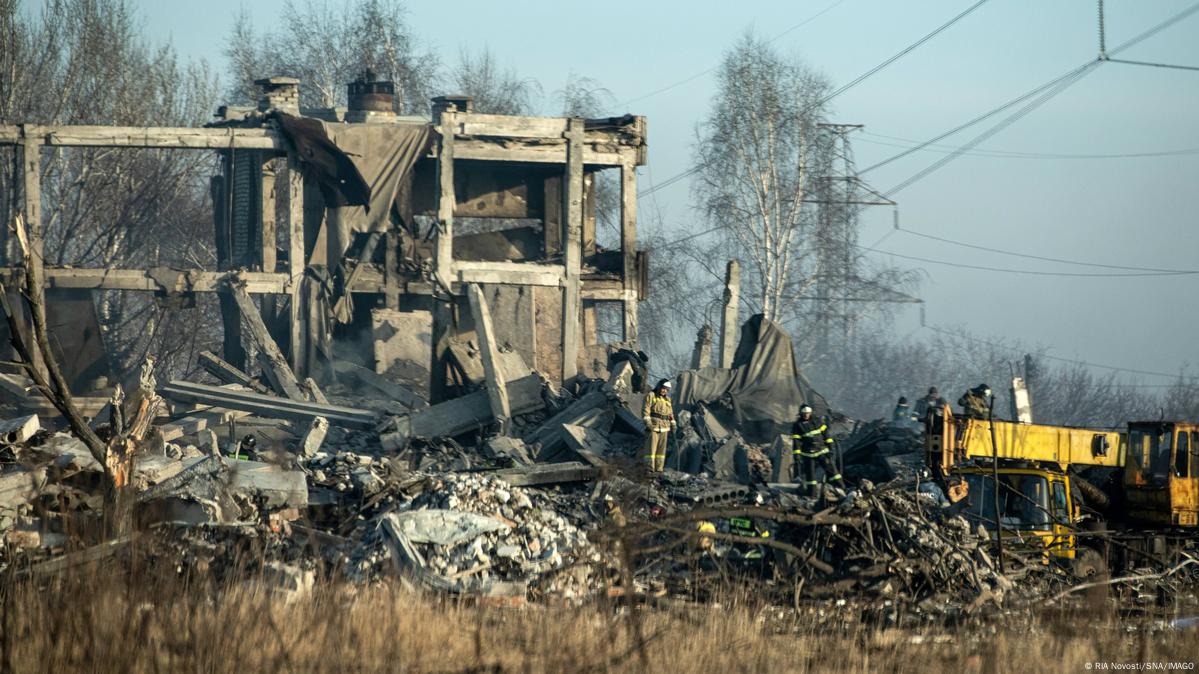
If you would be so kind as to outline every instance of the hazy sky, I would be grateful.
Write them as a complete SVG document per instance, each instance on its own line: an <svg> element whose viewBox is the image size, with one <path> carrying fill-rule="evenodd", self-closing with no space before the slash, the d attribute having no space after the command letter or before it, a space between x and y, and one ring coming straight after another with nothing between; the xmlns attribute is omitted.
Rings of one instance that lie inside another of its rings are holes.
<svg viewBox="0 0 1199 674"><path fill-rule="evenodd" d="M1056 258L1123 266L1199 270L1199 229L1193 200L1199 171L1199 72L1105 63L1056 98L978 146L980 150L1067 155L1138 154L1196 150L1172 156L1093 158L964 156L897 195L902 227L969 243ZM552 0L508 2L409 0L411 28L450 63L462 46L488 45L502 63L542 83L548 101L572 71L596 79L610 90L618 103L611 112L647 115L649 122L649 166L641 170L642 190L689 168L694 128L712 96L712 75L702 75L659 94L645 95L700 74L717 63L723 50L749 27L769 39L832 6L819 17L774 42L824 73L837 85L850 81L973 4L970 0L746 2L657 1L622 6ZM991 0L964 20L834 101L833 121L867 125L853 144L860 169L901 151L906 139L924 141L1097 56L1097 4L1092 0ZM929 325L966 327L978 334L1020 338L1049 347L1052 355L1139 369L1174 372L1187 361L1198 366L1199 313L1194 305L1199 275L1112 278L1036 276L974 270L896 259L927 272L920 291ZM224 73L223 42L242 3L235 0L172 2L141 0L148 29L170 37L183 55L206 58ZM1010 257L944 244L896 231L878 247L884 251L969 265L1055 272L1125 272ZM1192 5L1173 0L1107 0L1108 49ZM1197 13L1122 54L1121 58L1199 66L1199 20ZM690 208L688 185L682 182L659 191L641 207L658 209L669 228L702 230ZM945 155L925 150L863 176L883 192ZM891 209L877 208L863 215L862 244L872 244L892 228ZM268 26L281 1L259 0L245 5L258 29ZM901 311L896 330L904 334L919 328L918 309ZM941 142L960 146L988 127L985 123Z"/></svg>

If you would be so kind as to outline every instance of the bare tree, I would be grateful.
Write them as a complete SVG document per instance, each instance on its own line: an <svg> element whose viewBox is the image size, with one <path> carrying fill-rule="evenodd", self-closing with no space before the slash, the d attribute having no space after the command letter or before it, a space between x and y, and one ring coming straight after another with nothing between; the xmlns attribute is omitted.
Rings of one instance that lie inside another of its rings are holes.
<svg viewBox="0 0 1199 674"><path fill-rule="evenodd" d="M837 218L822 217L818 204L833 160L833 139L819 128L828 112L825 100L831 87L826 79L798 60L785 57L749 32L729 49L717 71L717 90L710 112L698 128L695 158L697 176L692 188L699 208L708 225L720 229L714 249L741 259L747 271L743 279L743 296L763 315L788 327L809 349L800 349L800 361L810 360L812 340L807 339L818 315L827 315L831 302L854 299L848 310L858 316L878 310L890 291L894 282L910 283L913 279L904 273L870 267L857 249L857 213L848 212ZM836 278L835 294L825 292Z"/></svg>
<svg viewBox="0 0 1199 674"><path fill-rule="evenodd" d="M455 93L472 96L475 112L510 115L527 115L532 113L534 98L541 95L541 86L535 79L519 77L514 69L500 67L489 47L485 46L476 54L465 48L460 50L459 61L450 74Z"/></svg>
<svg viewBox="0 0 1199 674"><path fill-rule="evenodd" d="M569 117L599 117L613 104L613 96L610 90L604 87L597 80L575 73L571 71L562 89L556 91L555 96L561 104L561 115Z"/></svg>
<svg viewBox="0 0 1199 674"><path fill-rule="evenodd" d="M936 385L951 404L967 389L987 382L996 395L996 415L1008 419L1010 412L1009 385L1012 374L1024 377L1031 395L1035 423L1102 428L1121 427L1129 420L1156 419L1162 414L1172 418L1199 419L1199 379L1182 372L1172 383L1160 384L1132 380L1120 372L1101 373L1081 362L1055 362L1048 358L1045 349L998 337L982 337L961 329L939 330L927 339L898 339L888 334L884 325L855 339L845 362L821 363L806 372L816 387L841 411L861 420L888 416L899 395L913 399L923 394L929 385Z"/></svg>
<svg viewBox="0 0 1199 674"><path fill-rule="evenodd" d="M816 279L825 269L826 260L817 255L818 221L805 203L814 189L819 137L816 125L826 112L821 99L831 87L825 79L796 61L786 60L763 41L747 33L726 54L717 72L717 93L710 112L701 125L696 148L697 179L694 189L702 212L711 224L719 226L747 263L761 311L769 320L782 320L788 294L814 289Z"/></svg>
<svg viewBox="0 0 1199 674"><path fill-rule="evenodd" d="M206 122L216 101L216 81L204 63L180 64L170 47L152 45L140 37L138 21L126 0L47 0L38 11L22 15L14 0L0 0L0 111L0 124L110 124L140 126L185 126ZM205 245L212 224L205 191L213 160L207 153L141 149L93 148L54 148L41 153L43 218L46 263L96 267L204 266L212 261ZM121 371L141 364L147 352L171 351L181 356L158 361L163 370L175 368L189 354L184 346L205 334L193 324L194 314L162 312L150 296L108 291L100 295L100 323L116 353L115 363ZM6 219L20 207L14 202L16 175L0 175L0 193L6 195Z"/></svg>
<svg viewBox="0 0 1199 674"><path fill-rule="evenodd" d="M344 3L319 2L312 0L300 4L287 0L280 14L280 26L274 31L256 32L244 11L238 16L227 40L226 51L230 63L231 95L233 99L248 103L257 99L255 79L278 75L294 76L301 80L301 104L310 107L333 107L346 105L346 86L369 67L380 79L393 81L396 85L395 108L400 114L426 112L440 62L433 52L425 50L410 30L404 6L397 0L355 0Z"/></svg>

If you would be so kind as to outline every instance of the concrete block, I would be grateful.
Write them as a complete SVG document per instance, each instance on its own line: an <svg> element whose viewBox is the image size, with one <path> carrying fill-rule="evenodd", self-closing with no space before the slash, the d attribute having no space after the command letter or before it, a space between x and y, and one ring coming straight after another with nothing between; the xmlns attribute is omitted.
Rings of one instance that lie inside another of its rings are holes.
<svg viewBox="0 0 1199 674"><path fill-rule="evenodd" d="M9 444L16 444L25 442L41 429L39 417L35 414L0 422L0 441Z"/></svg>
<svg viewBox="0 0 1199 674"><path fill-rule="evenodd" d="M415 311L403 312L387 309L373 309L372 314L372 332L375 372L379 374L386 372L397 364L423 371L427 377L432 351L432 316L430 311Z"/></svg>
<svg viewBox="0 0 1199 674"><path fill-rule="evenodd" d="M327 420L323 417L318 416L312 419L304 436L301 446L301 455L305 457L312 457L320 448L326 436L329 425Z"/></svg>

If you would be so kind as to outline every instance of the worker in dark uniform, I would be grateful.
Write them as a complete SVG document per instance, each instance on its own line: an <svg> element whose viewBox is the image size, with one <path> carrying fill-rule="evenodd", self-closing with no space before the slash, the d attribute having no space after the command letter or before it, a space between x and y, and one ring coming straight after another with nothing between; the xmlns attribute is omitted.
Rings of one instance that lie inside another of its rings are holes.
<svg viewBox="0 0 1199 674"><path fill-rule="evenodd" d="M812 408L805 403L800 409L800 413L792 428L793 452L792 476L794 481L797 473L802 476L802 482L809 496L819 497L821 484L816 478L817 463L823 470L827 482L834 482L843 487L844 483L840 474L831 459L833 439L827 435L828 426L812 417Z"/></svg>
<svg viewBox="0 0 1199 674"><path fill-rule="evenodd" d="M928 416L931 414L936 415L942 413L947 401L939 395L938 387L933 386L928 389L928 394L917 401L914 409L914 413L917 421L928 423Z"/></svg>
<svg viewBox="0 0 1199 674"><path fill-rule="evenodd" d="M959 399L958 404L962 406L963 410L963 415L967 418L986 420L989 416L989 399L991 395L991 389L985 383L980 385L968 391Z"/></svg>
<svg viewBox="0 0 1199 674"><path fill-rule="evenodd" d="M898 400L896 407L893 411L892 420L894 422L909 422L914 418L910 407L907 398L901 396Z"/></svg>

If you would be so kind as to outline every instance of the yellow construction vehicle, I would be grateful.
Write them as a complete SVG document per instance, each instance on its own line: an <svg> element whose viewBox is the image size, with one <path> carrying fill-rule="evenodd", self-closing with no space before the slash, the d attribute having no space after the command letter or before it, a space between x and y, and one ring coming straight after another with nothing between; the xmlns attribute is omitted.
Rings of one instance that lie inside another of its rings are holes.
<svg viewBox="0 0 1199 674"><path fill-rule="evenodd" d="M1199 465L1196 465L1199 451L1199 425L1190 423L1158 421L1129 423L1127 460L1124 465L1124 491L1129 519L1165 527L1193 528L1199 525Z"/></svg>
<svg viewBox="0 0 1199 674"><path fill-rule="evenodd" d="M926 436L926 460L941 483L951 473L962 476L969 486L967 516L993 531L998 520L1006 543L1027 550L1036 550L1063 560L1079 560L1075 564L1084 575L1097 572L1097 555L1079 546L1076 533L1085 524L1069 469L1082 466L1118 468L1124 464L1124 448L1120 432L1011 422L956 418L947 409ZM999 514L996 518L995 475L999 483Z"/></svg>

